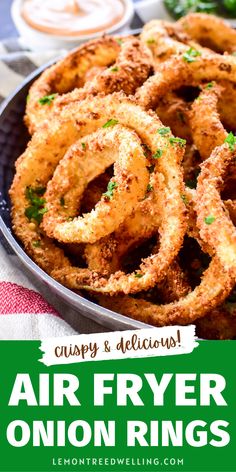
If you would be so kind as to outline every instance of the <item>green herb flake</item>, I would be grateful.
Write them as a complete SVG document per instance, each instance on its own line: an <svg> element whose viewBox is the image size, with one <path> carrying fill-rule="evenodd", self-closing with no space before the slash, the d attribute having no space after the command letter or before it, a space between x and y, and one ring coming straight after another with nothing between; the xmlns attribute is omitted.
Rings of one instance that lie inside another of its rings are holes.
<svg viewBox="0 0 236 472"><path fill-rule="evenodd" d="M109 120L101 127L106 128L114 126L118 124L118 120L114 119L111 119Z"/></svg>
<svg viewBox="0 0 236 472"><path fill-rule="evenodd" d="M236 142L236 137L231 131L226 138L224 142L228 144L230 150L233 151L234 151Z"/></svg>
<svg viewBox="0 0 236 472"><path fill-rule="evenodd" d="M146 192L148 193L152 191L153 190L153 186L150 184L148 184L147 187Z"/></svg>
<svg viewBox="0 0 236 472"><path fill-rule="evenodd" d="M159 149L158 148L154 154L153 154L152 158L154 159L158 159L162 156L163 152L163 150Z"/></svg>
<svg viewBox="0 0 236 472"><path fill-rule="evenodd" d="M114 189L118 187L118 185L115 181L111 181L108 183L107 190L104 194L103 192L103 196L107 199L111 200L112 196L113 198Z"/></svg>
<svg viewBox="0 0 236 472"><path fill-rule="evenodd" d="M147 39L146 43L150 45L152 44L156 44L156 42L155 38L151 38Z"/></svg>
<svg viewBox="0 0 236 472"><path fill-rule="evenodd" d="M28 94L26 98L26 102L28 105L28 103L30 99L30 94Z"/></svg>
<svg viewBox="0 0 236 472"><path fill-rule="evenodd" d="M119 38L116 38L116 42L120 45L124 44L123 43L123 39Z"/></svg>
<svg viewBox="0 0 236 472"><path fill-rule="evenodd" d="M186 206L188 204L188 200L185 194L183 194L182 193L181 198L185 204Z"/></svg>
<svg viewBox="0 0 236 472"><path fill-rule="evenodd" d="M44 205L45 205L46 201L42 196L45 192L46 189L43 187L33 188L29 186L27 188L26 186L25 194L26 198L30 203L30 204L25 210L25 216L30 220L34 219L38 224L40 224L42 220L43 216L47 211L47 210Z"/></svg>
<svg viewBox="0 0 236 472"><path fill-rule="evenodd" d="M164 136L170 133L171 129L170 131L170 127L161 127L163 128L159 128L157 132L159 134L162 136Z"/></svg>
<svg viewBox="0 0 236 472"><path fill-rule="evenodd" d="M116 66L115 66L110 69L112 72L116 72L120 69Z"/></svg>
<svg viewBox="0 0 236 472"><path fill-rule="evenodd" d="M35 240L37 241L33 241L32 244L33 247L37 248L41 246L41 241L39 240Z"/></svg>
<svg viewBox="0 0 236 472"><path fill-rule="evenodd" d="M204 222L208 225L210 225L215 221L215 217L211 215L208 216L204 218Z"/></svg>
<svg viewBox="0 0 236 472"><path fill-rule="evenodd" d="M171 145L177 144L181 147L184 147L186 144L186 140L181 138L176 137L172 137L168 139L170 140L169 141Z"/></svg>
<svg viewBox="0 0 236 472"><path fill-rule="evenodd" d="M86 150L86 143L82 142L81 145L83 150Z"/></svg>
<svg viewBox="0 0 236 472"><path fill-rule="evenodd" d="M46 104L50 105L56 97L59 94L55 93L54 94L48 95L45 96L40 98L38 101L41 105L45 105Z"/></svg>
<svg viewBox="0 0 236 472"><path fill-rule="evenodd" d="M205 90L206 88L207 90L213 88L214 86L214 82L210 82L205 86Z"/></svg>
<svg viewBox="0 0 236 472"><path fill-rule="evenodd" d="M183 54L183 60L186 62L190 63L195 62L196 59L195 58L202 55L201 54L201 53L195 49L191 47Z"/></svg>
<svg viewBox="0 0 236 472"><path fill-rule="evenodd" d="M62 196L60 199L60 204L63 208L65 205L65 198Z"/></svg>
<svg viewBox="0 0 236 472"><path fill-rule="evenodd" d="M138 278L142 278L143 276L143 274L139 273L135 273L135 277Z"/></svg>

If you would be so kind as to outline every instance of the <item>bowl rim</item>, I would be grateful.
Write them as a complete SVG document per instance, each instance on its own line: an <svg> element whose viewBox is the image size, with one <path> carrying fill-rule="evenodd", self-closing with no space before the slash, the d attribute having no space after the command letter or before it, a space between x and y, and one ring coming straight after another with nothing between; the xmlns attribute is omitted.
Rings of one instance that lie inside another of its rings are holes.
<svg viewBox="0 0 236 472"><path fill-rule="evenodd" d="M101 34L108 34L112 33L117 32L130 22L133 16L135 11L134 6L132 0L123 0L126 8L125 13L123 17L119 22L107 29L103 31L99 31L92 34L79 35L69 36L58 35L54 35L47 33L42 32L31 27L23 18L20 12L21 5L22 5L24 0L13 0L11 7L11 15L14 22L18 30L22 32L23 28L28 31L27 32L38 36L38 39L50 39L55 42L58 41L63 41L67 43L72 43L76 41L86 41L101 36Z"/></svg>
<svg viewBox="0 0 236 472"><path fill-rule="evenodd" d="M40 278L51 290L53 289L60 298L62 292L64 296L63 299L67 303L67 299L73 308L79 310L78 304L84 307L88 310L86 311L101 316L103 320L104 315L108 320L119 324L119 329L136 329L145 328L147 329L153 326L128 317L103 307L87 299L65 287L54 279L39 267L26 253L17 241L10 229L5 223L2 217L0 215L0 231L14 252L22 262L36 278ZM29 87L32 81L36 79L45 69L55 63L57 58L50 61L38 68L25 78L21 84L4 100L0 106L0 117L2 117L13 99L25 88ZM89 318L88 314L80 313L84 317ZM99 323L99 322L96 318L96 322Z"/></svg>

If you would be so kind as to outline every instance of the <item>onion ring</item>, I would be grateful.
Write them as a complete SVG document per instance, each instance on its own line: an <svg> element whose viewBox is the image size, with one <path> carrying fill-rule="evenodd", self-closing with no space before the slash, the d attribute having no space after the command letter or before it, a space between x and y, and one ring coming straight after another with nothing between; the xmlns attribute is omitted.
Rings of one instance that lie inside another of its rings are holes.
<svg viewBox="0 0 236 472"><path fill-rule="evenodd" d="M114 231L132 211L137 203L144 198L149 179L149 175L146 166L146 158L140 140L134 132L128 130L117 124L112 128L100 130L82 139L72 147L61 161L56 170L52 179L48 184L45 195L47 210L43 219L43 228L48 236L62 242L71 242L75 243L88 242L92 243ZM115 186L113 190L107 198L105 193L93 210L82 217L73 218L77 213L78 203L87 184L99 175L115 161L114 178L108 185ZM111 150L115 143L115 149L112 154ZM64 205L60 205L63 198ZM126 205L122 206L125 199Z"/></svg>
<svg viewBox="0 0 236 472"><path fill-rule="evenodd" d="M183 32L190 36L190 38L196 41L205 47L209 47L217 52L223 52L227 51L231 53L236 51L236 33L234 29L225 21L215 16L202 13L190 13L179 20L176 24L177 31L180 28Z"/></svg>
<svg viewBox="0 0 236 472"><path fill-rule="evenodd" d="M157 326L161 326L177 324L184 325L191 323L200 318L203 317L215 307L222 303L229 294L234 285L234 282L231 276L220 263L216 256L211 261L209 268L204 272L201 284L186 296L175 302L159 306L141 299L133 298L129 296L112 297L112 298L100 295L96 295L97 300L104 307L140 321Z"/></svg>
<svg viewBox="0 0 236 472"><path fill-rule="evenodd" d="M145 84L138 89L135 95L137 102L145 109L155 109L157 106L160 99L166 92L166 91L175 90L184 85L190 85L197 86L203 81L210 81L215 80L217 81L228 80L235 84L236 82L236 57L232 56L222 56L215 54L201 56L200 51L198 55L194 57L192 62L186 61L184 56L174 56L159 66L159 70L145 82Z"/></svg>
<svg viewBox="0 0 236 472"><path fill-rule="evenodd" d="M54 65L44 71L39 78L35 81L30 89L27 103L25 121L32 134L39 125L51 115L57 103L62 106L71 101L85 99L88 95L103 92L107 94L111 93L115 91L123 90L128 94L132 94L138 86L144 82L150 73L152 66L151 56L148 48L141 44L137 38L129 37L123 39L119 41L111 37L105 36L102 38L93 40L81 46ZM92 81L88 83L84 89L82 88L86 80L86 75L90 69L94 67L108 67L108 69L102 70L93 76Z"/></svg>
<svg viewBox="0 0 236 472"><path fill-rule="evenodd" d="M220 116L217 109L217 105L222 91L222 87L212 81L211 83L206 85L202 90L198 98L193 102L190 114L189 115L189 120L195 145L200 153L202 160L208 159L214 148L221 145L227 137L227 133L223 125L220 120Z"/></svg>
<svg viewBox="0 0 236 472"><path fill-rule="evenodd" d="M207 243L218 257L223 265L231 274L234 279L236 275L236 229L231 221L220 197L220 193L223 183L223 178L228 166L232 163L236 156L236 151L229 148L228 144L224 144L214 150L210 157L201 166L201 172L198 178L198 183L197 187L195 204L197 213L197 225L200 231L200 238ZM204 190L207 188L207 192Z"/></svg>
<svg viewBox="0 0 236 472"><path fill-rule="evenodd" d="M170 142L171 134L164 136L159 132L162 128L162 124L154 113L148 113L144 111L132 101L119 94L114 94L110 96L101 96L89 98L83 102L72 103L62 110L60 117L56 117L36 133L23 156L18 162L16 175L11 190L11 195L13 206L12 216L15 231L27 248L31 245L29 252L40 266L60 280L64 280L69 287L87 287L93 290L100 290L107 293L111 287L113 293L136 291L148 288L162 278L166 269L176 256L181 245L186 228L185 215L185 206L181 198L183 191L182 172L179 165L181 161L184 149L181 145ZM39 240L45 249L47 242L41 234L42 228L29 226L25 212L28 203L25 193L27 187L46 186L56 167L68 148L77 140L103 126L111 118L120 124L136 131L143 142L150 148L153 155L160 149L164 152L160 159L154 159L156 171L152 175L154 179L157 171L162 177L163 191L159 190L160 196L160 214L162 218L162 223L160 229L160 248L158 254L151 257L140 267L145 271L142 278L138 278L133 274L127 275L119 273L107 280L85 269L78 269L65 265L70 269L65 275L56 260L53 265L54 251L52 242L49 250L42 252L39 247L32 246L32 240ZM47 154L47 161L41 158ZM161 196L166 202L161 204ZM58 272L53 270L58 268Z"/></svg>

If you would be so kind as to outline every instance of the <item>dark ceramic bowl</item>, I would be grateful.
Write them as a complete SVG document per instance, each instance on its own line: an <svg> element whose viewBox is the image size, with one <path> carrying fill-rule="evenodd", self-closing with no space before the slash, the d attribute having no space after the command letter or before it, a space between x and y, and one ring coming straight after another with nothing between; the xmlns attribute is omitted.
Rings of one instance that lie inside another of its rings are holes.
<svg viewBox="0 0 236 472"><path fill-rule="evenodd" d="M26 99L30 85L50 63L30 75L14 93L2 105L0 109L0 229L12 249L18 256L26 267L26 271L30 271L33 275L41 284L45 284L68 304L75 309L82 315L91 319L113 330L147 327L147 325L106 309L84 298L63 286L50 277L31 260L24 251L12 232L10 214L10 202L8 193L14 174L14 165L15 161L24 150L26 146L29 136L23 122Z"/></svg>

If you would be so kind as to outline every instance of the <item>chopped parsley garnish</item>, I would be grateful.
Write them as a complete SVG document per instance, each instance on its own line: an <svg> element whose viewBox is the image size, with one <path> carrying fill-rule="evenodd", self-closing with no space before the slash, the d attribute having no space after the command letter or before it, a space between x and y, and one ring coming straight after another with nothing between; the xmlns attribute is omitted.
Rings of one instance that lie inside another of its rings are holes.
<svg viewBox="0 0 236 472"><path fill-rule="evenodd" d="M210 89L214 87L214 82L209 82L205 87L205 89Z"/></svg>
<svg viewBox="0 0 236 472"><path fill-rule="evenodd" d="M123 39L119 38L116 38L116 42L120 45L124 44L123 43Z"/></svg>
<svg viewBox="0 0 236 472"><path fill-rule="evenodd" d="M149 185L148 183L146 192L148 193L152 191L153 189L153 187L150 183Z"/></svg>
<svg viewBox="0 0 236 472"><path fill-rule="evenodd" d="M157 149L155 153L154 153L152 157L153 159L157 159L161 157L163 153L163 150L159 149Z"/></svg>
<svg viewBox="0 0 236 472"><path fill-rule="evenodd" d="M224 142L228 144L230 150L233 151L234 151L236 142L236 137L231 131L226 138Z"/></svg>
<svg viewBox="0 0 236 472"><path fill-rule="evenodd" d="M181 138L176 137L172 137L168 139L170 140L169 141L171 145L172 145L176 143L180 145L182 147L184 147L186 143L186 140Z"/></svg>
<svg viewBox="0 0 236 472"><path fill-rule="evenodd" d="M82 142L81 145L82 145L82 149L85 150L86 150L86 143Z"/></svg>
<svg viewBox="0 0 236 472"><path fill-rule="evenodd" d="M188 204L188 200L186 196L187 195L182 194L181 197L181 198L185 204L186 206Z"/></svg>
<svg viewBox="0 0 236 472"><path fill-rule="evenodd" d="M205 218L204 220L206 224L210 225L215 221L215 217L211 215L210 215L206 217Z"/></svg>
<svg viewBox="0 0 236 472"><path fill-rule="evenodd" d="M112 72L116 72L120 69L116 66L115 66L110 69Z"/></svg>
<svg viewBox="0 0 236 472"><path fill-rule="evenodd" d="M25 215L29 220L33 219L39 224L41 223L43 216L47 211L47 210L44 205L45 205L46 201L42 196L45 192L45 188L41 187L35 188L35 189L29 186L30 187L26 187L25 195L30 204L25 210Z"/></svg>
<svg viewBox="0 0 236 472"><path fill-rule="evenodd" d="M163 136L167 134L170 133L171 129L170 131L170 127L161 127L163 128L159 128L158 132L157 130L158 134L161 134L159 135Z"/></svg>
<svg viewBox="0 0 236 472"><path fill-rule="evenodd" d="M65 200L63 196L60 198L60 204L63 208L65 205Z"/></svg>
<svg viewBox="0 0 236 472"><path fill-rule="evenodd" d="M150 38L146 41L147 43L148 44L155 44L156 42L155 38Z"/></svg>
<svg viewBox="0 0 236 472"><path fill-rule="evenodd" d="M53 93L55 94L47 95L39 99L38 101L41 105L50 104L51 104L56 97L57 95L57 93Z"/></svg>
<svg viewBox="0 0 236 472"><path fill-rule="evenodd" d="M113 126L116 126L114 125L118 124L118 120L114 119L111 119L109 120L101 127L106 128Z"/></svg>
<svg viewBox="0 0 236 472"><path fill-rule="evenodd" d="M30 94L28 94L26 98L26 103L28 103L30 99Z"/></svg>
<svg viewBox="0 0 236 472"><path fill-rule="evenodd" d="M33 241L32 244L32 246L36 248L41 246L41 241L39 240L35 241Z"/></svg>
<svg viewBox="0 0 236 472"><path fill-rule="evenodd" d="M186 62L190 63L194 62L196 57L201 56L201 53L195 49L191 47L183 54L183 60Z"/></svg>
<svg viewBox="0 0 236 472"><path fill-rule="evenodd" d="M143 276L143 274L139 273L135 273L135 277L138 278L144 277Z"/></svg>
<svg viewBox="0 0 236 472"><path fill-rule="evenodd" d="M103 195L105 198L110 200L113 196L114 189L118 187L118 185L115 181L111 181L108 183L107 190Z"/></svg>

